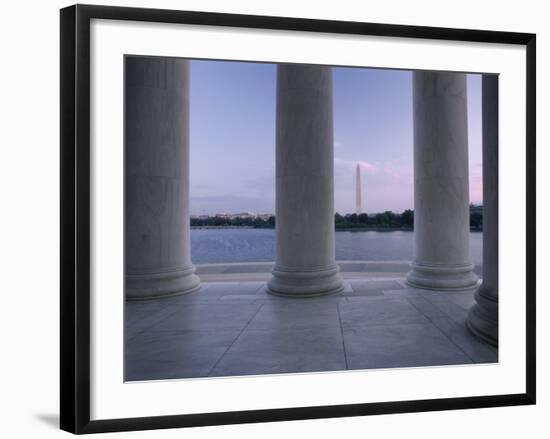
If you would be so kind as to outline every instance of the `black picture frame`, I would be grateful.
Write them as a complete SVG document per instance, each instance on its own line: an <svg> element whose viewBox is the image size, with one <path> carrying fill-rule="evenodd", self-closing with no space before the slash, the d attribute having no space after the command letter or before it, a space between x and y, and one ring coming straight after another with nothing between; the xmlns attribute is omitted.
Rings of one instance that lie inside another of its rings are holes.
<svg viewBox="0 0 550 439"><path fill-rule="evenodd" d="M60 350L60 427L75 434L276 421L446 410L535 404L536 398L536 260L536 190L535 186L536 104L536 34L337 21L214 13L102 6L76 5L60 10L60 135L61 193ZM135 21L331 33L495 43L522 45L526 47L526 145L527 149L526 262L526 392L515 394L390 402L194 414L117 419L90 420L90 135L90 23L91 19L130 20Z"/></svg>

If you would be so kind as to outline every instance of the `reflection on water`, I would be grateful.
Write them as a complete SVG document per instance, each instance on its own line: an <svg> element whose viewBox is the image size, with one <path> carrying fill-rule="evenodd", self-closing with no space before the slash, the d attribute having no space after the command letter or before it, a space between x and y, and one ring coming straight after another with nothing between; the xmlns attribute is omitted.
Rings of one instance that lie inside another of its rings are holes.
<svg viewBox="0 0 550 439"><path fill-rule="evenodd" d="M275 231L271 229L193 229L191 233L191 250L193 262L197 264L231 262L266 262L275 260ZM414 232L399 231L383 232L370 231L356 232L342 232L336 232L336 260L412 260L414 255ZM470 250L472 261L475 265L482 265L482 232L470 232Z"/></svg>

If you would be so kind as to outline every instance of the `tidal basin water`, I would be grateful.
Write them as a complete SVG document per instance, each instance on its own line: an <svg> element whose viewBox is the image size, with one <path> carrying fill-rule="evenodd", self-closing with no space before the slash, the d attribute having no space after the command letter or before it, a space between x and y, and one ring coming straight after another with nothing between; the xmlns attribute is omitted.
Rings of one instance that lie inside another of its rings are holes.
<svg viewBox="0 0 550 439"><path fill-rule="evenodd" d="M193 263L198 264L236 262L266 262L275 260L275 229L246 229L191 229L191 250ZM370 231L337 231L336 236L336 260L368 260L379 261L400 260L411 261L414 257L414 232L404 231L388 231L384 232ZM472 261L476 266L482 266L482 232L470 232L470 250Z"/></svg>

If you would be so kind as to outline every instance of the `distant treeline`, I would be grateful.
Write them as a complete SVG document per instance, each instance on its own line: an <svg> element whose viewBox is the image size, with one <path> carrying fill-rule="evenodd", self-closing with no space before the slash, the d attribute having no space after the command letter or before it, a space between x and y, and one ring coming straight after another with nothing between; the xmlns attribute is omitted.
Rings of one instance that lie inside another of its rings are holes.
<svg viewBox="0 0 550 439"><path fill-rule="evenodd" d="M369 215L365 213L357 214L348 214L342 215L338 213L335 214L335 226L336 230L356 229L412 229L414 225L414 212L411 210L406 210L401 213L395 213L391 211ZM210 216L212 217L191 218L191 227L240 227L263 228L275 228L275 216L271 216L267 218L261 217L236 217L232 218L217 216ZM474 211L470 213L470 228L481 232L482 228L483 219L481 211Z"/></svg>
<svg viewBox="0 0 550 439"><path fill-rule="evenodd" d="M367 213L342 215L338 213L335 214L335 223L336 229L371 228L412 228L414 224L414 214L412 210L406 210L401 214L390 211L369 215Z"/></svg>
<svg viewBox="0 0 550 439"><path fill-rule="evenodd" d="M191 218L191 227L226 227L230 226L235 227L271 228L275 228L275 215L265 219L260 217L250 218L252 217L236 217L232 218L217 216L210 216L206 218Z"/></svg>

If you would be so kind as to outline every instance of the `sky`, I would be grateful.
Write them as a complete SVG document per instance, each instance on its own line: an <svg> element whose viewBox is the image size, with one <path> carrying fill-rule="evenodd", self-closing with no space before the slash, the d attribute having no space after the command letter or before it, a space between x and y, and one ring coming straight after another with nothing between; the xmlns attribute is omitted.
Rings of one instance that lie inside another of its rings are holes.
<svg viewBox="0 0 550 439"><path fill-rule="evenodd" d="M193 60L191 64L190 97L190 150L191 160L190 209L192 215L247 212L275 213L275 106L276 64ZM412 72L400 70L333 67L335 195L335 211L342 214L355 212L355 167L360 163L362 178L362 203L364 212L373 213L389 210L397 212L413 208L413 139L412 116ZM468 74L468 111L470 190L470 202L481 205L481 76Z"/></svg>

